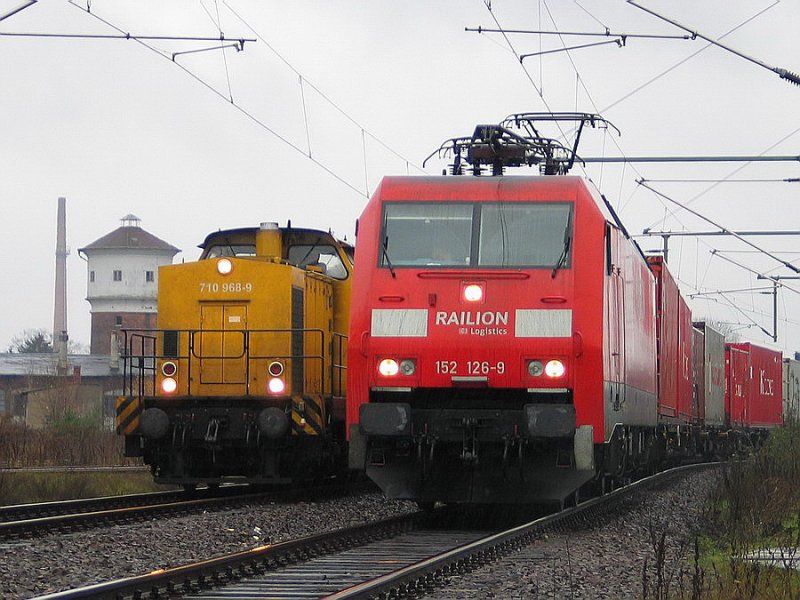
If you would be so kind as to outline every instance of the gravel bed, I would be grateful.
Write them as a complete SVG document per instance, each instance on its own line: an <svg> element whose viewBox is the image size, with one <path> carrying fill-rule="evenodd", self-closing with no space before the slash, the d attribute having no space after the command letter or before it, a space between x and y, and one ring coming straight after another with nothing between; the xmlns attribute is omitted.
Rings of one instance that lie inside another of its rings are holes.
<svg viewBox="0 0 800 600"><path fill-rule="evenodd" d="M173 567L190 562L319 533L416 511L416 505L409 502L385 500L379 493L313 502L277 503L240 507L235 510L215 512L172 518L166 518L69 534L57 534L16 542L0 543L0 598L11 600L36 596L118 578L144 574L158 568Z"/></svg>
<svg viewBox="0 0 800 600"><path fill-rule="evenodd" d="M465 575L450 577L447 587L438 588L426 599L459 600L492 598L537 600L542 599L612 599L617 600L642 598L645 584L644 570L647 563L647 597L663 597L654 591L659 587L658 570L662 575L661 589L668 585L672 596L681 589L691 598L691 563L693 559L695 535L704 527L704 510L708 496L718 479L717 471L703 470L673 481L663 488L638 492L621 506L600 518L588 529L545 535L526 548ZM662 569L655 568L663 535Z"/></svg>

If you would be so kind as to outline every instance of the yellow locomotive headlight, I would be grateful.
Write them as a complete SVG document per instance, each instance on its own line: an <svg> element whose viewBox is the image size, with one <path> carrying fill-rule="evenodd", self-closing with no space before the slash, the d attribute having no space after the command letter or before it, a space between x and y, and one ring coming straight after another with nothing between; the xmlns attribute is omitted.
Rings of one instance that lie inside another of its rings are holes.
<svg viewBox="0 0 800 600"><path fill-rule="evenodd" d="M282 394L285 390L285 382L279 377L272 377L268 383L268 389L270 393L275 395Z"/></svg>
<svg viewBox="0 0 800 600"><path fill-rule="evenodd" d="M217 261L217 270L219 274L223 275L227 275L231 273L233 269L233 264L231 260L227 258L222 258Z"/></svg>
<svg viewBox="0 0 800 600"><path fill-rule="evenodd" d="M177 382L174 378L170 377L165 377L161 383L161 391L165 394L173 394L177 389Z"/></svg>

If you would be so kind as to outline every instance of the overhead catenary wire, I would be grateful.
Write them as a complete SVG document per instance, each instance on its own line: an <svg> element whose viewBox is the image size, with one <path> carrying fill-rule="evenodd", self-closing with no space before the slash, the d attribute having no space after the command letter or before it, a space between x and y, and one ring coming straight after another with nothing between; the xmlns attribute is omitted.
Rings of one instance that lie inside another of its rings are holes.
<svg viewBox="0 0 800 600"><path fill-rule="evenodd" d="M418 172L423 173L427 172L422 167L393 149L385 142L380 138L371 132L351 116L318 87L306 77L297 69L281 54L257 31L225 0L222 2L238 20L260 41L282 62L299 77L301 77L305 84L312 89L331 106L354 125L392 154L403 161L408 165L413 166Z"/></svg>
<svg viewBox="0 0 800 600"><path fill-rule="evenodd" d="M720 297L737 312L747 319L752 322L753 326L757 327L760 330L767 336L773 338L774 342L776 339L777 335L770 332L748 315L746 311L740 307L732 300L728 298L726 294L720 294Z"/></svg>
<svg viewBox="0 0 800 600"><path fill-rule="evenodd" d="M231 102L234 102L233 97L229 69L226 55L223 51L222 56L226 77L229 96ZM219 12L219 8L217 0L214 0L214 4L216 13L216 25L221 37L223 35L222 28L222 23L221 18Z"/></svg>
<svg viewBox="0 0 800 600"><path fill-rule="evenodd" d="M227 41L239 44L239 50L243 50L245 42L256 43L256 38L232 37L225 37L222 33L219 37L201 36L148 35L134 34L115 27L121 33L115 34L54 33L42 32L0 32L0 37L25 37L38 38L116 40L151 41L189 41L222 42ZM72 5L94 16L95 14L82 8L70 0Z"/></svg>
<svg viewBox="0 0 800 600"><path fill-rule="evenodd" d="M683 25L672 19L664 16L651 9L645 7L633 0L625 0L631 5L658 18L690 33L694 36L707 41L712 44L738 56L759 66L777 74L782 78L796 85L800 85L800 75L787 70L788 69L771 66L759 59L755 58L722 43L717 40L704 35L700 32Z"/></svg>
<svg viewBox="0 0 800 600"><path fill-rule="evenodd" d="M708 44L664 70L616 100L609 105L603 108L603 111L607 111L628 99L692 59L701 53L711 48L714 44L708 43ZM760 10L742 22L727 31L718 38L723 39L732 34L741 28L762 15L780 3L780 0L774 0L772 4Z"/></svg>
<svg viewBox="0 0 800 600"><path fill-rule="evenodd" d="M744 243L761 252L765 255L782 264L796 273L800 273L800 269L791 263L776 256L761 248L735 232L728 229L698 212L689 208L684 204L664 194L640 180L636 182L658 196L676 205L712 225L720 229Z"/></svg>
<svg viewBox="0 0 800 600"><path fill-rule="evenodd" d="M755 275L761 275L765 279L772 281L779 286L796 294L800 295L800 290L782 282L776 277L770 276L723 255L718 249L711 249L711 254L720 258Z"/></svg>
<svg viewBox="0 0 800 600"><path fill-rule="evenodd" d="M606 41L573 46L525 54L522 54L518 57L521 63L525 58L557 53L562 52L593 47L610 44L617 44L618 48L624 46L622 38L618 38Z"/></svg>
<svg viewBox="0 0 800 600"><path fill-rule="evenodd" d="M778 316L773 312L775 308L773 303L773 311L767 312L755 308L755 296L760 295L774 296L776 284L791 291L797 291L792 288L788 288L782 284L775 282L770 287L758 287L755 283L749 288L742 289L724 290L709 288L700 288L693 286L687 282L676 278L682 288L687 287L697 291L686 296L699 302L701 301L719 303L717 296L721 297L729 294L748 293L753 301L753 308L741 308L740 303L736 305L737 311L750 321L752 325L759 328L775 342L775 335L767 331L751 318L749 314L759 317L772 318L773 324L780 323L786 325L799 326L800 322L789 318L784 298L783 303L783 316ZM725 305L728 306L732 302L730 298L725 297ZM757 271L747 269L754 275Z"/></svg>
<svg viewBox="0 0 800 600"><path fill-rule="evenodd" d="M740 156L732 155L665 156L644 156L600 157L580 157L584 163L682 163L729 162L800 162L800 155L765 155L744 155ZM727 181L727 179L718 179L713 181L722 182Z"/></svg>
<svg viewBox="0 0 800 600"><path fill-rule="evenodd" d="M757 291L770 291L774 288L772 286L768 287L756 287L742 288L723 290L704 291L700 291L693 293L687 295L690 298L700 297L708 295L743 293Z"/></svg>
<svg viewBox="0 0 800 600"><path fill-rule="evenodd" d="M317 159L308 156L302 148L278 132L240 105L229 100L221 92L179 63L171 61L170 57L147 43L141 38L130 38L159 56L168 60L182 70L189 76L228 103L254 123L269 133L281 142L298 152L332 177L361 196L368 197L368 192L360 189ZM122 33L122 29L91 11L83 8L73 0L68 0L69 4L82 11L87 13L107 26Z"/></svg>
<svg viewBox="0 0 800 600"><path fill-rule="evenodd" d="M465 31L469 32L486 33L532 34L541 35L575 36L598 37L618 37L624 39L655 39L678 40L691 40L696 39L691 35L639 34L631 33L613 32L608 29L604 32L583 32L536 30L502 29L486 28L480 26L476 28L465 27Z"/></svg>
<svg viewBox="0 0 800 600"><path fill-rule="evenodd" d="M24 2L19 6L12 9L4 14L0 14L0 22L16 14L38 2L38 0L28 0Z"/></svg>
<svg viewBox="0 0 800 600"><path fill-rule="evenodd" d="M582 5L577 0L573 0L575 5L577 6L586 14L593 20L605 29L608 29L608 26Z"/></svg>
<svg viewBox="0 0 800 600"><path fill-rule="evenodd" d="M226 44L205 48L196 49L184 51L173 52L170 57L174 63L176 57L178 56L203 52L219 50L232 47L238 49L236 50L240 52L239 45L234 43L235 44ZM230 91L230 82L228 79L229 87Z"/></svg>
<svg viewBox="0 0 800 600"><path fill-rule="evenodd" d="M685 202L685 206L689 206L727 180L733 177L738 173L748 167L751 163L745 162L734 169L723 178L709 186ZM800 131L800 127L798 127L775 142L763 150L758 156L764 156L768 152L772 150L795 135ZM646 228L651 228L656 225L659 221L655 221ZM677 210L670 211L669 216L674 216Z"/></svg>
<svg viewBox="0 0 800 600"><path fill-rule="evenodd" d="M766 179L768 178L760 179L700 179L683 178L679 179L644 179L643 181L651 183L800 183L800 178Z"/></svg>

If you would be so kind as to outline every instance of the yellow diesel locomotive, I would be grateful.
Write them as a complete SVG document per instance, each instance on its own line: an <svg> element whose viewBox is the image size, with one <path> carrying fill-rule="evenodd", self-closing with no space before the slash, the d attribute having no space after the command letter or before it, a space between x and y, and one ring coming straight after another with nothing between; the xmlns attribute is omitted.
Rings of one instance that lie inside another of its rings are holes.
<svg viewBox="0 0 800 600"><path fill-rule="evenodd" d="M266 223L259 227L219 231L206 236L199 261L160 267L158 275L158 307L157 330L123 330L124 391L117 403L117 432L125 436L125 456L141 456L159 483L179 484L190 490L199 484L214 486L229 480L260 484L290 484L326 478L346 470L345 414L346 354L353 247L327 232Z"/></svg>

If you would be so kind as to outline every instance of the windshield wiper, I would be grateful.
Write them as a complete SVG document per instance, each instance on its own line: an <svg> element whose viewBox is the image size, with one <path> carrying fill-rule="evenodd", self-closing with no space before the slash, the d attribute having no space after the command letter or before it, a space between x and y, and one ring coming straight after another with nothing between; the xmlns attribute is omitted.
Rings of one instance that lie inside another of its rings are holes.
<svg viewBox="0 0 800 600"><path fill-rule="evenodd" d="M386 236L383 241L382 247L382 251L385 262L389 269L391 274L392 278L396 278L396 274L388 254L388 236Z"/></svg>
<svg viewBox="0 0 800 600"><path fill-rule="evenodd" d="M551 275L551 279L554 279L558 270L565 264L571 243L572 236L571 235L571 211L568 216L568 219L565 227L563 241L563 248L561 254L553 268Z"/></svg>

